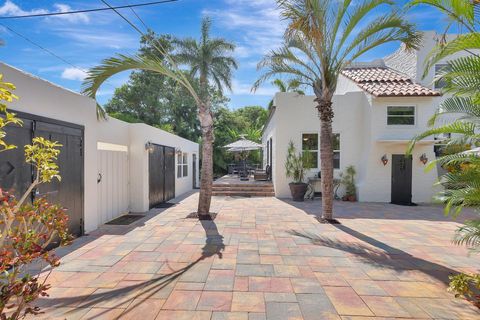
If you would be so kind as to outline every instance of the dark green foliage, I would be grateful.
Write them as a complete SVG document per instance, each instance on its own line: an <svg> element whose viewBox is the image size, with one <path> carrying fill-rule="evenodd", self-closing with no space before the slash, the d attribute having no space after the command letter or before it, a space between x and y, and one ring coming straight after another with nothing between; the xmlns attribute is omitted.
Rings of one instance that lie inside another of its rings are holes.
<svg viewBox="0 0 480 320"><path fill-rule="evenodd" d="M226 173L228 164L235 161L235 155L231 153L226 152L224 146L239 139L240 135L244 135L248 139L259 143L261 139L261 130L266 122L268 115L268 110L259 106L247 106L235 110L231 110L227 108L221 108L216 111L214 116L215 120L214 130L215 134L214 149L214 173L218 176ZM261 155L260 151L252 151L249 155L248 161L260 163L261 159Z"/></svg>

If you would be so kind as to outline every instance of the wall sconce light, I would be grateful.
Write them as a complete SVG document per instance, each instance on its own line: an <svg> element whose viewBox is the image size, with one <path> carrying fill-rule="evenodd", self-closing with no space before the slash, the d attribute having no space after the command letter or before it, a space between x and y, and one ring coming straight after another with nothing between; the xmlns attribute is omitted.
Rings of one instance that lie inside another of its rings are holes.
<svg viewBox="0 0 480 320"><path fill-rule="evenodd" d="M148 141L145 145L145 150L149 152L150 153L152 153L154 150L154 144L153 146L152 142Z"/></svg>
<svg viewBox="0 0 480 320"><path fill-rule="evenodd" d="M181 156L182 154L182 150L180 148L176 148L175 151L178 156Z"/></svg>
<svg viewBox="0 0 480 320"><path fill-rule="evenodd" d="M425 165L428 161L428 158L424 152L420 157L421 158L419 158L421 162Z"/></svg>
<svg viewBox="0 0 480 320"><path fill-rule="evenodd" d="M381 157L381 161L385 167L387 165L389 160L388 159L387 155L385 154Z"/></svg>

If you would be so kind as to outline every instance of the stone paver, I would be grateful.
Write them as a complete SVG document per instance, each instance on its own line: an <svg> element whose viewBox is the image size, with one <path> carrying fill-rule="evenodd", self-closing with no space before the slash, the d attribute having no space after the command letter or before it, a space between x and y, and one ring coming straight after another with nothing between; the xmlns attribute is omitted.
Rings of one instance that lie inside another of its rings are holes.
<svg viewBox="0 0 480 320"><path fill-rule="evenodd" d="M63 264L51 273L49 296L39 299L37 304L44 312L38 319L112 319L239 320L396 319L480 319L480 311L466 300L456 298L446 291L449 274L464 271L479 271L480 256L469 255L465 248L451 245L451 237L460 223L443 216L442 208L433 206L405 207L383 204L335 202L335 213L340 225L323 225L315 219L321 212L321 201L298 203L272 198L236 198L214 197L211 210L219 214L213 223L184 218L196 209L197 193L178 200L180 204L167 209L154 209L143 219L130 226L105 226L87 236L78 239L69 247L57 249Z"/></svg>

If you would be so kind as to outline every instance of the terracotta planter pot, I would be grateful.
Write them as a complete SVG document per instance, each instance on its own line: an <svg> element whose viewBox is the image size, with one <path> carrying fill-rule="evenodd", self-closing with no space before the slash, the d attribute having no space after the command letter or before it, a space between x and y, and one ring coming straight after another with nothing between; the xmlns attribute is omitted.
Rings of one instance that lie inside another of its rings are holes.
<svg viewBox="0 0 480 320"><path fill-rule="evenodd" d="M294 201L300 201L298 202L304 201L304 197L306 193L308 186L308 184L304 183L289 183L289 186L291 191L292 197Z"/></svg>

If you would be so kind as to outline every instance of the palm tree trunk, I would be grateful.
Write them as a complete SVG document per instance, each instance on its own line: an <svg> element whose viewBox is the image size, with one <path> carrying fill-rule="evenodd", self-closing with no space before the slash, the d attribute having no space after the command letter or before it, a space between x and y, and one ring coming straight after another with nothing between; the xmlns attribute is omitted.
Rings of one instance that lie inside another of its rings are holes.
<svg viewBox="0 0 480 320"><path fill-rule="evenodd" d="M200 189L198 207L197 212L200 220L210 219L210 209L212 193L213 173L213 142L214 138L213 133L213 118L208 104L204 103L199 106L199 116L202 132L202 162L200 182Z"/></svg>
<svg viewBox="0 0 480 320"><path fill-rule="evenodd" d="M316 101L318 103L317 108L319 112L321 132L320 143L321 178L322 200L322 221L328 221L333 219L333 197L334 193L333 188L333 158L332 135L332 129L333 111L331 99L327 99L317 98Z"/></svg>

